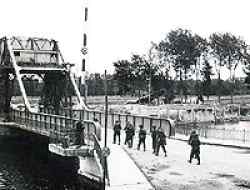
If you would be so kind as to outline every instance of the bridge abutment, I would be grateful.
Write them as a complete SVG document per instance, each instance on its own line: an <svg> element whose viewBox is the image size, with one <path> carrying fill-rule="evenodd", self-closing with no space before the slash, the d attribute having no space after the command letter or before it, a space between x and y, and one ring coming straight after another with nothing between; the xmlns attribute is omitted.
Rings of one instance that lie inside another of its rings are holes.
<svg viewBox="0 0 250 190"><path fill-rule="evenodd" d="M13 88L12 90L11 80L8 78L10 77L8 71L4 70L0 70L0 113L4 116L6 120L9 120L10 104L11 98L13 94L12 92Z"/></svg>
<svg viewBox="0 0 250 190"><path fill-rule="evenodd" d="M79 168L79 161L78 157L68 157L60 156L50 152L48 149L48 147L50 140L49 138L45 136L39 135L29 132L23 130L10 127L0 127L0 140L2 143L6 143L6 148L10 148L14 145L17 148L25 155L24 159L40 160L38 161L44 164L44 168L42 172L48 173L50 187L49 188L50 190L61 189L68 186L72 187L73 185L77 189L79 189L78 173L77 172ZM12 146L8 147L10 141Z"/></svg>

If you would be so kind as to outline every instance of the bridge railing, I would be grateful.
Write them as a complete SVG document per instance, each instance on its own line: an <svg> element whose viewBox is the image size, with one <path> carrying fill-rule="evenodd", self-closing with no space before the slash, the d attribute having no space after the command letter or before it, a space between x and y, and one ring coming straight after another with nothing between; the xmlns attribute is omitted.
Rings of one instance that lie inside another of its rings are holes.
<svg viewBox="0 0 250 190"><path fill-rule="evenodd" d="M108 116L108 127L112 129L116 120L120 120L122 128L124 128L126 124L127 121L129 121L135 126L135 130L138 131L139 129L139 125L143 125L147 132L150 133L151 130L153 125L157 127L161 127L164 129L166 136L170 136L174 135L174 130L172 125L171 127L170 121L167 119L154 117L150 116L146 116L134 115L118 113L110 113L109 111ZM63 115L67 117L78 118L76 119L85 120L92 120L95 118L99 121L101 125L104 125L105 119L105 113L101 111L97 111L93 110L89 111L90 110L78 110L62 109L58 112ZM54 113L53 109L44 109L40 111L42 111L46 113Z"/></svg>
<svg viewBox="0 0 250 190"><path fill-rule="evenodd" d="M101 147L97 136L95 135L93 135L94 139L94 148L97 156L99 160L99 162L101 166L103 174L103 176L105 172L105 175L107 181L109 185L110 182L108 168L107 158L108 157L104 156L102 147Z"/></svg>
<svg viewBox="0 0 250 190"><path fill-rule="evenodd" d="M93 134L97 134L97 130L96 126L94 122L89 120L83 120L62 116L43 113L37 113L29 112L25 110L21 110L11 109L10 115L12 120L20 126L20 127L33 132L50 137L53 140L58 143L63 143L67 142L69 144L74 144L76 140L79 130L78 132L76 128L76 124L80 121L82 122L84 130L82 136L84 138L85 144L94 147L94 139Z"/></svg>
<svg viewBox="0 0 250 190"><path fill-rule="evenodd" d="M39 134L48 136L54 143L61 143L64 148L67 148L70 144L74 145L76 141L77 136L79 132L76 125L81 119L75 119L63 116L46 114L44 113L34 113L23 110L19 110L11 109L10 115L12 120L19 126L17 127ZM102 149L100 142L101 135L98 127L95 122L88 120L81 120L84 129L80 135L84 138L84 143L89 146L90 150L95 150L97 156L101 167L103 171L106 175L107 180L109 181L108 176L107 164L106 158L103 154Z"/></svg>

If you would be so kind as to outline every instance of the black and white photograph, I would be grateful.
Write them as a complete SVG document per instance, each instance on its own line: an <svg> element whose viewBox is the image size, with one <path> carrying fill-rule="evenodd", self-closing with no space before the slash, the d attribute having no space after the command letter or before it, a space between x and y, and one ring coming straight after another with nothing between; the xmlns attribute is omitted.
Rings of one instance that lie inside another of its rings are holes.
<svg viewBox="0 0 250 190"><path fill-rule="evenodd" d="M0 168L0 190L250 190L250 24L250 2L245 0L85 0L0 0Z"/></svg>

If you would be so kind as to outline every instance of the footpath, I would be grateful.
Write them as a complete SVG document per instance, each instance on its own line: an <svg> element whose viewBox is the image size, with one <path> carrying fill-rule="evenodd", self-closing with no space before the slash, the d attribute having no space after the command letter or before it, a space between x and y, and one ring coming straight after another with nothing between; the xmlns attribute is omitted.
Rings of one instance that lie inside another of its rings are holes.
<svg viewBox="0 0 250 190"><path fill-rule="evenodd" d="M147 178L144 174L132 159L124 149L123 146L116 145L112 143L113 137L113 131L110 129L108 129L108 135L107 146L108 146L110 150L110 154L107 158L108 166L109 179L110 185L105 187L108 190L154 190L154 188ZM103 146L104 138L104 131L103 129L102 136L102 144ZM123 139L121 139L121 144L123 143Z"/></svg>
<svg viewBox="0 0 250 190"><path fill-rule="evenodd" d="M250 149L250 141L248 142L237 141L229 140L224 140L212 138L209 138L199 137L202 144L212 145L228 147L243 149ZM180 134L175 134L175 136L170 138L183 141L188 141L189 136L184 135Z"/></svg>

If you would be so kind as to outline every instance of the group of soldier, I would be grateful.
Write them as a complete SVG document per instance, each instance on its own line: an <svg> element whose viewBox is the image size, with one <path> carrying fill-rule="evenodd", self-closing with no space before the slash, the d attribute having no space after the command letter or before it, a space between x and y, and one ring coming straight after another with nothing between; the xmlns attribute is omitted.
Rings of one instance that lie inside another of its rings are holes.
<svg viewBox="0 0 250 190"><path fill-rule="evenodd" d="M167 143L166 142L166 136L162 128L160 127L156 129L156 126L152 126L151 132L152 144L153 153L157 156L159 155L160 147L161 147L165 155L166 157L167 155L166 149L165 147ZM133 143L135 134L135 126L131 123L128 120L127 122L124 129L125 131L125 140L124 144L131 148L133 147ZM137 147L137 150L140 150L140 147L143 146L143 150L146 151L146 139L147 135L146 130L145 130L143 125L139 125L138 139L139 139ZM119 120L116 120L113 129L114 130L113 139L113 143L116 144L116 141L118 137L118 143L120 146L121 136L121 131L122 129L121 124Z"/></svg>
<svg viewBox="0 0 250 190"><path fill-rule="evenodd" d="M167 156L166 147L165 147L167 143L166 140L166 135L161 127L156 128L156 126L152 126L151 131L152 145L153 153L157 156L159 155L160 147L163 150L165 157ZM193 130L190 135L189 140L188 138L188 143L191 147L190 157L189 158L188 162L191 163L193 158L196 158L198 161L197 165L200 165L200 142L199 137L195 130ZM125 132L125 140L124 144L131 148L133 147L133 142L135 134L135 126L131 123L128 120L124 128ZM137 150L140 150L141 145L143 145L143 149L145 152L146 148L146 144L145 143L147 135L146 130L145 130L143 125L139 125L138 139L139 139L137 147ZM118 137L118 143L120 146L121 138L121 131L122 129L120 120L116 120L113 129L114 130L113 137L113 143L116 144L116 141Z"/></svg>

